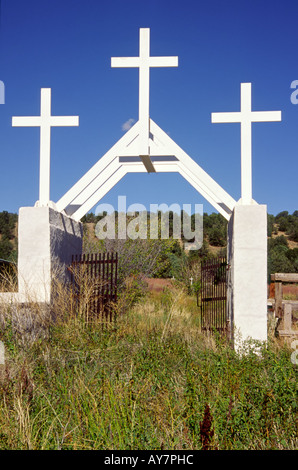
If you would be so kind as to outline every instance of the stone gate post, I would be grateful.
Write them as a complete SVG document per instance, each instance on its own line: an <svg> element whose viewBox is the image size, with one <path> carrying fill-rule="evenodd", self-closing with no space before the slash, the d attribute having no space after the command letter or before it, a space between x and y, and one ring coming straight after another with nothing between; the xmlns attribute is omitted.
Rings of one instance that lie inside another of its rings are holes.
<svg viewBox="0 0 298 470"><path fill-rule="evenodd" d="M19 296L27 301L42 302L51 302L51 288L54 277L63 282L69 275L67 268L70 264L72 254L82 254L82 239L83 231L82 224L61 213L50 207L22 207L19 211L18 240L18 276Z"/></svg>
<svg viewBox="0 0 298 470"><path fill-rule="evenodd" d="M236 204L228 226L228 262L227 301L228 317L231 321L235 350L240 346L241 342L249 339L261 341L267 341L267 206L258 204L246 205Z"/></svg>

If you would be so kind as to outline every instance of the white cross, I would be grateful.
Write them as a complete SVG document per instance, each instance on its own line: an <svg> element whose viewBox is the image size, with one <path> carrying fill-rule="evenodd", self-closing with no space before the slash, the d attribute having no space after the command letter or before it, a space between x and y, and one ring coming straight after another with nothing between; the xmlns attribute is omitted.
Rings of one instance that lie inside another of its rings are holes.
<svg viewBox="0 0 298 470"><path fill-rule="evenodd" d="M51 127L70 126L79 126L79 116L51 116L51 88L41 88L41 95L40 116L16 116L12 117L12 127L40 127L40 170L39 193L39 206L47 206L50 201L50 151L51 131Z"/></svg>
<svg viewBox="0 0 298 470"><path fill-rule="evenodd" d="M252 126L252 122L264 122L281 121L281 111L269 111L253 112L251 109L251 83L241 83L241 112L219 113L211 113L211 123L241 123L241 204L252 204Z"/></svg>
<svg viewBox="0 0 298 470"><path fill-rule="evenodd" d="M141 28L139 38L139 57L111 57L111 67L134 67L139 68L139 110L140 136L140 157L148 157L147 159L143 159L143 162L151 163L149 157L149 85L150 67L178 67L178 57L150 57L150 28Z"/></svg>

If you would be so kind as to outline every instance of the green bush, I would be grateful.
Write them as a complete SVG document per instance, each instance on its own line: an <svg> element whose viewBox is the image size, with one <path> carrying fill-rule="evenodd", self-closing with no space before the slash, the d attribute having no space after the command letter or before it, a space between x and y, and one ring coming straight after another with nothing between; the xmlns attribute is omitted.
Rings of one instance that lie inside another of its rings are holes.
<svg viewBox="0 0 298 470"><path fill-rule="evenodd" d="M218 227L214 227L209 230L209 237L208 235L209 243L213 246L217 246L221 247L226 245L226 233L224 233L222 229Z"/></svg>
<svg viewBox="0 0 298 470"><path fill-rule="evenodd" d="M13 214L6 212L8 211L0 212L0 258L8 260L16 260L17 251L12 241L15 236L14 232L17 219L17 214Z"/></svg>
<svg viewBox="0 0 298 470"><path fill-rule="evenodd" d="M14 249L13 245L9 239L5 236L2 236L1 240L0 241L0 259L10 260L11 257L14 251Z"/></svg>
<svg viewBox="0 0 298 470"><path fill-rule="evenodd" d="M271 237L274 229L274 225L275 219L274 215L268 214L267 217L267 236L270 237Z"/></svg>
<svg viewBox="0 0 298 470"><path fill-rule="evenodd" d="M288 235L290 240L297 242L298 242L298 218L296 218L288 229L287 231L287 235Z"/></svg>
<svg viewBox="0 0 298 470"><path fill-rule="evenodd" d="M279 231L285 232L289 229L291 224L290 223L289 219L286 217L280 217L278 220L278 225Z"/></svg>
<svg viewBox="0 0 298 470"><path fill-rule="evenodd" d="M298 272L298 249L290 249L287 238L283 235L277 237L268 239L268 275L278 272L283 272L287 273L294 272Z"/></svg>

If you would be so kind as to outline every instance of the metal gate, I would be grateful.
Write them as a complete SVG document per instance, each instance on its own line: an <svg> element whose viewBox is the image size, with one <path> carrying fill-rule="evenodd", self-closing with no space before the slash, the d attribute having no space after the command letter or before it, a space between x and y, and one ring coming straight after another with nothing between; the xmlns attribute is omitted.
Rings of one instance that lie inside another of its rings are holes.
<svg viewBox="0 0 298 470"><path fill-rule="evenodd" d="M218 331L227 334L226 292L227 266L226 258L214 258L201 264L201 327L203 331L209 330L209 331L214 329Z"/></svg>
<svg viewBox="0 0 298 470"><path fill-rule="evenodd" d="M79 307L83 305L85 310L85 315L87 320L91 320L100 316L101 314L104 319L112 321L115 311L114 307L117 300L117 279L118 257L117 253L99 253L97 254L91 254L73 255L71 267L71 281Z"/></svg>

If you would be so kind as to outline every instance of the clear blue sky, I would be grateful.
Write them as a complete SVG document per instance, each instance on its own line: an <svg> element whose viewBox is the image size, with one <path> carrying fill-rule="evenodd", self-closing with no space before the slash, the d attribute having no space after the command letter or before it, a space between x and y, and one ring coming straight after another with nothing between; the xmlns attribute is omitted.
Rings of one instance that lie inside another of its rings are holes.
<svg viewBox="0 0 298 470"><path fill-rule="evenodd" d="M138 120L138 69L112 69L109 62L112 56L138 56L139 27L151 28L151 55L178 55L179 68L151 69L150 117L236 200L240 199L240 124L211 124L211 112L240 111L240 82L252 82L252 110L282 110L282 122L253 124L253 197L258 203L267 204L269 213L276 214L283 210L293 211L297 209L298 149L298 105L291 103L291 82L298 79L298 4L297 0L205 0L107 0L1 0L0 56L0 79L5 83L5 104L0 104L0 209L16 213L20 206L32 206L38 198L39 152L39 128L12 128L11 117L21 115L38 115L40 110L40 87L52 87L52 115L79 115L80 127L52 128L51 163L51 200L56 201L123 135L122 125L129 119ZM141 203L149 209L150 203L204 204L204 212L214 212L213 208L178 174L130 174L120 181L101 202L112 203L117 209L117 195L126 195L128 204Z"/></svg>

